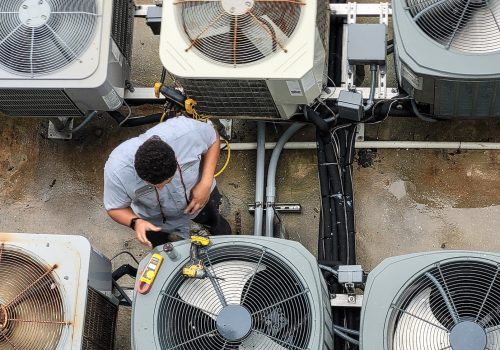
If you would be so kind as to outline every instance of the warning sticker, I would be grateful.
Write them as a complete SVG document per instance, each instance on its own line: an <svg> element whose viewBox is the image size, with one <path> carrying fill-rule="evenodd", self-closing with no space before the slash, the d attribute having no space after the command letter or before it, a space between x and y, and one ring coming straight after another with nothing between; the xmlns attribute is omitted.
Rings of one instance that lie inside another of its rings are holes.
<svg viewBox="0 0 500 350"><path fill-rule="evenodd" d="M289 92L291 96L303 96L303 92L300 85L299 81L286 81Z"/></svg>

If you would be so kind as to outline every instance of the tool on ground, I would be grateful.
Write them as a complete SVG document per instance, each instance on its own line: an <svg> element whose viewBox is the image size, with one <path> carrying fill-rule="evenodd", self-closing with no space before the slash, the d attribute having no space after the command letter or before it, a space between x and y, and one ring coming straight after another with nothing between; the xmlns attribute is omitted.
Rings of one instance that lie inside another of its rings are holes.
<svg viewBox="0 0 500 350"><path fill-rule="evenodd" d="M148 263L144 269L141 275L138 285L137 289L138 293L143 294L147 294L151 288L160 268L162 263L164 259L160 254L156 253L151 256L151 257Z"/></svg>

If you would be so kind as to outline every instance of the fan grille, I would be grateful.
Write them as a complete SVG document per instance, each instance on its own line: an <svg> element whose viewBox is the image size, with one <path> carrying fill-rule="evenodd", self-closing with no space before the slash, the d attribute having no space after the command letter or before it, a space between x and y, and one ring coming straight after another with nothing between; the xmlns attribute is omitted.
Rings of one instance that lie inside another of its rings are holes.
<svg viewBox="0 0 500 350"><path fill-rule="evenodd" d="M296 29L302 11L301 7L306 4L300 0L178 0L174 4L181 7L180 12L185 32L189 41L186 52L194 48L207 57L217 62L236 66L258 61L276 52L281 51L287 52L286 45L290 37Z"/></svg>
<svg viewBox="0 0 500 350"><path fill-rule="evenodd" d="M500 349L500 280L498 264L490 261L471 259L467 260L443 262L430 268L409 285L392 306L392 312L390 320L389 337L392 341L390 349L395 350L439 350L444 349L459 350L464 349L471 350ZM461 334L464 330L476 334L477 338L472 345L467 343L468 339L461 339Z"/></svg>
<svg viewBox="0 0 500 350"><path fill-rule="evenodd" d="M446 49L466 53L490 53L500 51L500 1L496 0L406 0L407 8L416 24L430 37Z"/></svg>
<svg viewBox="0 0 500 350"><path fill-rule="evenodd" d="M173 279L167 282L160 297L157 318L157 330L160 349L190 350L194 349L215 350L260 350L309 349L311 326L311 317L309 293L297 276L284 262L270 251L253 247L232 245L219 247L213 246L202 256L208 270L220 278L242 273L241 264L249 264L254 267L249 271L248 278L240 285L229 280L225 285L223 280L217 280L227 303L234 306L234 300L251 314L251 330L245 339L234 341L224 338L218 330L217 313L220 308L220 298L213 290L203 289L195 282L186 287L182 285L193 280L187 280L178 273ZM199 299L198 305L184 301L187 299ZM183 293L178 292L185 287Z"/></svg>
<svg viewBox="0 0 500 350"><path fill-rule="evenodd" d="M69 322L65 321L63 297L57 280L53 273L57 266L49 266L37 260L29 253L19 248L0 243L0 349L47 350L56 349L61 339L66 333Z"/></svg>
<svg viewBox="0 0 500 350"><path fill-rule="evenodd" d="M86 50L95 35L98 14L95 0L0 0L0 68L14 74L33 77L49 74L62 69L75 61L79 61L81 56Z"/></svg>

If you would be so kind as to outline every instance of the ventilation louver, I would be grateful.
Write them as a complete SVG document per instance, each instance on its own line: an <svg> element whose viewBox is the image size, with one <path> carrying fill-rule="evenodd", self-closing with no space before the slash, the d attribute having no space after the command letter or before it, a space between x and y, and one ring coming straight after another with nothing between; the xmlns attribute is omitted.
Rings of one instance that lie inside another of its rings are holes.
<svg viewBox="0 0 500 350"><path fill-rule="evenodd" d="M442 252L417 254L387 259L369 275L362 314L361 343L361 350L483 350L500 348L500 267L500 256L485 253L467 252Z"/></svg>
<svg viewBox="0 0 500 350"><path fill-rule="evenodd" d="M141 340L150 332L154 333L156 349L166 350L190 350L194 349L215 350L282 350L331 349L325 346L331 342L330 314L327 294L320 279L312 283L320 274L309 272L311 278L309 285L297 269L313 267L305 265L292 267L289 261L297 262L302 257L290 248L288 252L299 259L286 260L269 246L241 244L233 239L214 239L214 245L202 253L201 257L211 278L199 279L186 279L179 271L187 260L177 261L177 266L168 270L171 276L162 275L156 288L145 295L137 295L133 318L133 324L136 331L133 342L136 349L151 349L151 342ZM183 243L183 247L175 247L181 251L189 245ZM173 265L173 261L168 261L162 267ZM226 244L216 243L225 240Z"/></svg>
<svg viewBox="0 0 500 350"><path fill-rule="evenodd" d="M448 50L454 50L465 53L490 53L500 50L500 1L491 0L407 0L408 9L413 19L422 30L431 38Z"/></svg>
<svg viewBox="0 0 500 350"><path fill-rule="evenodd" d="M235 65L256 62L279 50L286 51L286 46L290 37L294 32L301 15L301 6L306 5L300 0L294 0L279 2L272 0L248 0L244 1L230 0L196 2L184 0L179 0L175 3L182 8L180 18L182 18L184 28L190 43L186 50L196 48L204 55L218 62Z"/></svg>
<svg viewBox="0 0 500 350"><path fill-rule="evenodd" d="M26 75L33 77L48 74L60 70L75 61L80 59L81 54L86 51L95 34L97 23L97 12L95 0L74 1L58 0L1 0L0 5L0 69L4 69L15 74Z"/></svg>

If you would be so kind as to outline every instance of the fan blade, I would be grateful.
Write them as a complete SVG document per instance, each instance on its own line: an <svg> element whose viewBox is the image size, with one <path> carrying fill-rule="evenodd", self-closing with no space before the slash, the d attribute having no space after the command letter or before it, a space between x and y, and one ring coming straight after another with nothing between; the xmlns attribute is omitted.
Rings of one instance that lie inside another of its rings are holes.
<svg viewBox="0 0 500 350"><path fill-rule="evenodd" d="M396 326L393 339L393 350L404 350L443 349L450 347L450 343L448 333L432 312L430 304L431 288L427 288L415 296L409 304L401 314Z"/></svg>
<svg viewBox="0 0 500 350"><path fill-rule="evenodd" d="M237 305L241 303L242 295L245 285L252 277L256 273L265 270L266 266L255 263L233 260L228 261L215 264L207 269L210 274L215 277L222 293L227 304L235 304ZM178 291L179 297L187 303L206 312L210 317L214 318L221 310L223 306L210 278L200 279L187 279L181 286Z"/></svg>
<svg viewBox="0 0 500 350"><path fill-rule="evenodd" d="M280 345L264 334L257 332L252 332L241 344L237 350L288 350L288 349Z"/></svg>
<svg viewBox="0 0 500 350"><path fill-rule="evenodd" d="M500 348L500 325L495 326L484 329L487 335L487 343L486 348L489 349L496 349Z"/></svg>
<svg viewBox="0 0 500 350"><path fill-rule="evenodd" d="M217 3L215 7L212 2L205 3L203 2L195 6L185 7L183 10L183 18L187 25L186 26L189 35L192 40L199 40L209 38L213 36L221 35L230 33L230 26L228 22L224 21L217 21L217 23L212 23L214 18L215 19L221 16L221 10ZM200 11L200 7L203 7L203 11ZM204 15L200 15L201 12Z"/></svg>

